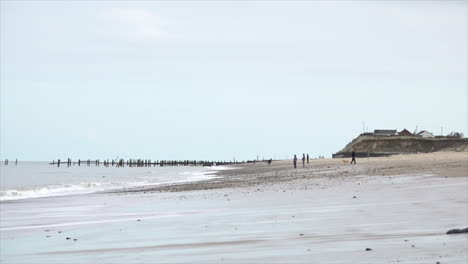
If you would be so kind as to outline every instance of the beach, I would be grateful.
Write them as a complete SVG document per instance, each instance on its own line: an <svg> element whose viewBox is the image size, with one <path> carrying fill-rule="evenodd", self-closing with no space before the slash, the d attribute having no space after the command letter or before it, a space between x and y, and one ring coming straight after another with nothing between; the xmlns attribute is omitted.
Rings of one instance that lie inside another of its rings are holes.
<svg viewBox="0 0 468 264"><path fill-rule="evenodd" d="M387 157L357 159L357 165L349 165L349 159L312 159L303 169L300 159L295 170L291 160L274 162L270 165L263 162L244 164L232 169L218 171L211 179L166 185L134 187L97 193L5 201L0 202L0 263L7 263L417 263L465 263L468 258L468 234L446 235L447 230L468 227L468 152L440 152L436 153L399 155Z"/></svg>

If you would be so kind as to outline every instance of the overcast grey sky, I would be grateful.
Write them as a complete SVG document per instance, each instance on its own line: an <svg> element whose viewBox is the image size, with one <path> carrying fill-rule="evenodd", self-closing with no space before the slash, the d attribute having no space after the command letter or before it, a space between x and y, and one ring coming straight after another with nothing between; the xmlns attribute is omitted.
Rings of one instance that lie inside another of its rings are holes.
<svg viewBox="0 0 468 264"><path fill-rule="evenodd" d="M1 0L0 52L1 118L1 159L48 160L59 158L113 158L192 159L251 159L257 157L281 157L304 153L329 156L342 148L363 130L363 121L368 129L426 129L438 134L457 130L467 134L467 31L467 1L294 1L290 2L246 1L99 1L7 1Z"/></svg>

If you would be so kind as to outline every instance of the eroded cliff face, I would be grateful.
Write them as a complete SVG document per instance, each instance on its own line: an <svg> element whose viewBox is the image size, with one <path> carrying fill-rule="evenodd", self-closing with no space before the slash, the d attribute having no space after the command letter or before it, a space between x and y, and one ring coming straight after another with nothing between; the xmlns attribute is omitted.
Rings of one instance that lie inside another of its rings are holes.
<svg viewBox="0 0 468 264"><path fill-rule="evenodd" d="M394 154L415 153L426 153L440 151L468 151L468 138L451 138L447 137L437 138L426 138L414 137L396 136L386 137L364 136L361 135L348 144L345 148L333 155L334 158L345 157L350 157L353 150L354 149L358 157L379 156L385 156Z"/></svg>

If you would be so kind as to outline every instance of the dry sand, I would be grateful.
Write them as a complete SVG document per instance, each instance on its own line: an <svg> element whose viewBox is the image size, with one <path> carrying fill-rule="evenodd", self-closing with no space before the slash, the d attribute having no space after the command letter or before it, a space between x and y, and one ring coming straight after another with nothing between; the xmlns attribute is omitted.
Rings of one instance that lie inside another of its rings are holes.
<svg viewBox="0 0 468 264"><path fill-rule="evenodd" d="M349 164L350 159L312 159L303 169L301 160L298 160L297 169L294 169L292 160L273 161L271 166L264 162L242 164L240 169L234 170L224 170L217 173L219 178L215 180L188 183L158 187L150 187L142 189L128 190L130 192L135 191L139 192L144 191L176 191L205 190L209 189L242 187L283 182L289 182L295 180L314 180L318 178L346 178L365 175L370 176L425 174L436 175L442 177L468 177L468 152L435 152L437 153L419 154L397 155L388 157L370 158L357 158L358 164L355 165Z"/></svg>
<svg viewBox="0 0 468 264"><path fill-rule="evenodd" d="M75 197L57 197L53 199L33 199L2 204L0 259L3 263L281 263L467 263L468 234L445 235L447 229L468 227L468 153L439 153L395 156L386 158L357 159L358 165L343 164L343 160L313 160L303 168L293 169L291 161L274 162L270 166L264 163L250 164L238 170L229 170L218 173L219 178L211 181L106 194L98 194Z"/></svg>

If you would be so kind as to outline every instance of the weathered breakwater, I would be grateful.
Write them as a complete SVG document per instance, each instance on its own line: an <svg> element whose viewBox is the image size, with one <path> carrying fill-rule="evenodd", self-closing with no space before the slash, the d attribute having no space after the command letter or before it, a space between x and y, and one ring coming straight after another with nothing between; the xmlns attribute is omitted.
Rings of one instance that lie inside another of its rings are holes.
<svg viewBox="0 0 468 264"><path fill-rule="evenodd" d="M230 165L243 163L245 162L229 161L208 161L186 160L158 160L154 161L149 159L132 159L124 160L126 159L108 160L110 159L100 160L101 159L93 160L89 159L85 160L78 159L77 161L73 161L70 158L65 160L58 159L57 161L53 160L49 165L56 165L57 167L64 166L70 167L71 166L89 166L94 165L92 166L119 167L148 167L181 166L203 166L226 165Z"/></svg>

